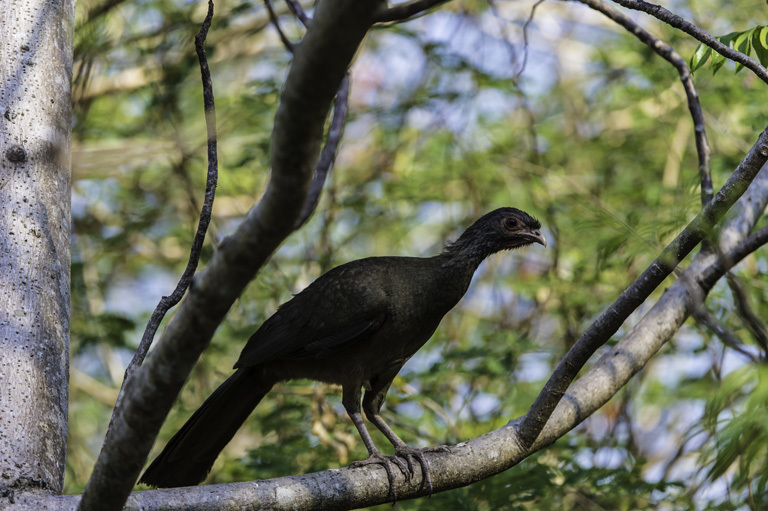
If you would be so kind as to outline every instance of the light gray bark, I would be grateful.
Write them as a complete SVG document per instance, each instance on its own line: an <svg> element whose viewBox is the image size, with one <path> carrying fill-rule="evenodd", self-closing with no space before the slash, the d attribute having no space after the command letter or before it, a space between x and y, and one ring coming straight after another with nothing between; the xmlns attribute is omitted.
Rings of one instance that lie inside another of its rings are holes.
<svg viewBox="0 0 768 511"><path fill-rule="evenodd" d="M70 151L72 52L74 1L2 0L0 4L0 159L0 496L9 497L18 492L37 489L60 494L63 485L66 438L68 386L70 252Z"/></svg>

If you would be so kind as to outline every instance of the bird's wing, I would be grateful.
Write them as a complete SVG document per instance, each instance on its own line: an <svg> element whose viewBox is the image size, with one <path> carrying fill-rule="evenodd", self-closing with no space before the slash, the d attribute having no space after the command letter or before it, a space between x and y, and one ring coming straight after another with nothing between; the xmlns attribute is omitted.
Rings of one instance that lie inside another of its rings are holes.
<svg viewBox="0 0 768 511"><path fill-rule="evenodd" d="M323 359L350 347L371 335L385 322L387 315L387 299L385 291L375 285L376 279L363 278L376 270L343 265L321 277L306 289L284 304L252 335L242 352L235 368L246 367L278 360L291 360L312 358Z"/></svg>

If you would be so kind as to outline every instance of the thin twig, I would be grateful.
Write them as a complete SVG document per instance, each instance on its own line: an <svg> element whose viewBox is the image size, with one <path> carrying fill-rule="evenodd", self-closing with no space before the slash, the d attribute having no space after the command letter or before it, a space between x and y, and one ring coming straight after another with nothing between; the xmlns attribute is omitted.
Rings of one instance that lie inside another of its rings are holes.
<svg viewBox="0 0 768 511"><path fill-rule="evenodd" d="M693 315L694 319L699 322L717 336L724 344L745 356L754 362L757 361L756 357L745 349L740 342L738 337L732 332L702 305Z"/></svg>
<svg viewBox="0 0 768 511"><path fill-rule="evenodd" d="M295 0L285 0L289 8L297 17L306 28L311 20L306 14L299 2Z"/></svg>
<svg viewBox="0 0 768 511"><path fill-rule="evenodd" d="M203 44L211 24L214 6L212 0L209 0L207 15L195 40L195 46L200 63L207 134L207 145L208 167L204 202L201 211L197 229L191 248L188 263L173 292L168 296L163 296L152 314L135 354L126 369L123 381L117 399L105 440L109 437L114 421L119 414L125 391L136 371L143 363L156 332L166 313L181 300L193 277L200 259L203 244L210 221L218 175L216 117L211 77Z"/></svg>
<svg viewBox="0 0 768 511"><path fill-rule="evenodd" d="M616 332L631 313L646 300L673 270L713 229L748 187L768 159L768 128L767 126L740 164L716 195L670 244L660 254L656 259L586 330L557 366L527 414L521 420L519 427L521 445L529 448L539 435L574 378L592 355Z"/></svg>
<svg viewBox="0 0 768 511"><path fill-rule="evenodd" d="M312 214L316 207L327 176L334 162L342 135L347 115L348 107L349 81L348 72L343 79L338 90L334 106L334 111L326 141L317 163L306 201L303 206L296 228L304 224Z"/></svg>
<svg viewBox="0 0 768 511"><path fill-rule="evenodd" d="M524 72L527 64L529 51L528 29L534 18L536 9L546 0L537 0L531 8L529 15L522 28L523 36L523 59L520 67L514 78L515 83L518 84L520 78Z"/></svg>
<svg viewBox="0 0 768 511"><path fill-rule="evenodd" d="M394 22L400 22L405 21L411 18L448 1L449 0L416 0L406 4L398 5L384 9L374 15L374 21L379 23Z"/></svg>
<svg viewBox="0 0 768 511"><path fill-rule="evenodd" d="M713 195L713 186L710 167L710 148L708 143L704 118L697 91L693 82L689 68L685 60L669 45L639 26L636 22L601 0L577 0L602 13L626 29L660 56L672 64L677 70L684 87L688 102L688 107L693 121L698 159L699 174L701 185L701 200L703 206L709 203Z"/></svg>
<svg viewBox="0 0 768 511"><path fill-rule="evenodd" d="M734 274L730 271L726 273L726 280L731 291L734 297L734 301L739 314L744 321L749 331L764 353L768 355L768 334L762 321L754 311L744 290Z"/></svg>
<svg viewBox="0 0 768 511"><path fill-rule="evenodd" d="M661 6L649 3L642 0L611 0L627 8L644 12L690 35L723 56L740 64L754 72L763 82L768 83L768 70L757 61L742 53L732 49L699 27Z"/></svg>
<svg viewBox="0 0 768 511"><path fill-rule="evenodd" d="M294 44L288 38L285 34L280 26L278 18L273 8L270 0L264 0L265 6L268 12L269 17L273 25L277 31L281 40L283 44L289 52L294 53Z"/></svg>

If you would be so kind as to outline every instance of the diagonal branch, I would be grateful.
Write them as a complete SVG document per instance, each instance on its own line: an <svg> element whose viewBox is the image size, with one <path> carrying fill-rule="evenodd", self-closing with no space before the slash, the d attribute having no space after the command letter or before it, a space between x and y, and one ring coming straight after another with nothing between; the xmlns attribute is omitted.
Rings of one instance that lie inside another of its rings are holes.
<svg viewBox="0 0 768 511"><path fill-rule="evenodd" d="M269 17L271 22L275 28L283 44L289 52L294 53L294 44L290 40L285 34L282 29L279 23L279 20L273 8L272 4L270 0L264 0L265 6L268 12Z"/></svg>
<svg viewBox="0 0 768 511"><path fill-rule="evenodd" d="M744 66L752 71L764 82L768 83L768 71L757 61L742 53L730 48L702 29L678 15L661 6L640 0L611 0L627 8L644 12L690 35L723 56Z"/></svg>
<svg viewBox="0 0 768 511"><path fill-rule="evenodd" d="M383 23L390 22L399 22L406 21L414 16L419 15L450 0L415 0L408 3L402 4L387 8L386 7L374 14L374 21Z"/></svg>
<svg viewBox="0 0 768 511"><path fill-rule="evenodd" d="M766 128L735 171L715 196L675 239L667 246L657 258L592 324L583 334L556 368L520 425L521 441L526 447L532 445L542 430L571 383L586 362L620 327L626 319L661 283L688 254L709 234L717 223L744 192L768 159L768 128Z"/></svg>
<svg viewBox="0 0 768 511"><path fill-rule="evenodd" d="M626 29L660 56L672 64L677 70L684 87L688 102L688 107L693 121L698 159L702 206L706 205L712 198L713 192L713 186L710 167L710 148L708 143L704 118L697 91L693 82L689 68L685 60L669 45L644 29L631 19L601 0L577 0L602 13Z"/></svg>
<svg viewBox="0 0 768 511"><path fill-rule="evenodd" d="M349 88L349 73L343 79L338 91L334 106L334 111L325 144L318 160L308 194L296 226L297 230L307 221L314 211L317 205L327 176L333 165L342 135L347 116Z"/></svg>
<svg viewBox="0 0 768 511"><path fill-rule="evenodd" d="M307 196L309 184L321 147L325 123L332 101L356 51L372 24L373 13L382 6L383 0L327 0L317 4L313 21L295 55L284 84L274 123L271 158L272 176L261 200L248 214L235 233L221 243L205 271L195 276L186 299L181 305L150 356L127 387L123 410L115 422L114 433L103 448L84 493L80 509L107 511L121 509L136 480L159 429L193 366L232 304L278 246L293 230Z"/></svg>

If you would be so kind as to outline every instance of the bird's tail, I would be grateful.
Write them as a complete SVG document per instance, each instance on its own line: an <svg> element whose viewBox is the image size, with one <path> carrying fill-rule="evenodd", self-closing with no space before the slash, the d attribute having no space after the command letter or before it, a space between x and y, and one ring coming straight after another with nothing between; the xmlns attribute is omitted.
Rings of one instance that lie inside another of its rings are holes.
<svg viewBox="0 0 768 511"><path fill-rule="evenodd" d="M197 485L207 476L216 458L271 387L266 386L255 379L252 370L245 368L238 370L216 389L213 393L174 436L141 477L140 482L149 485L159 487L176 487Z"/></svg>

